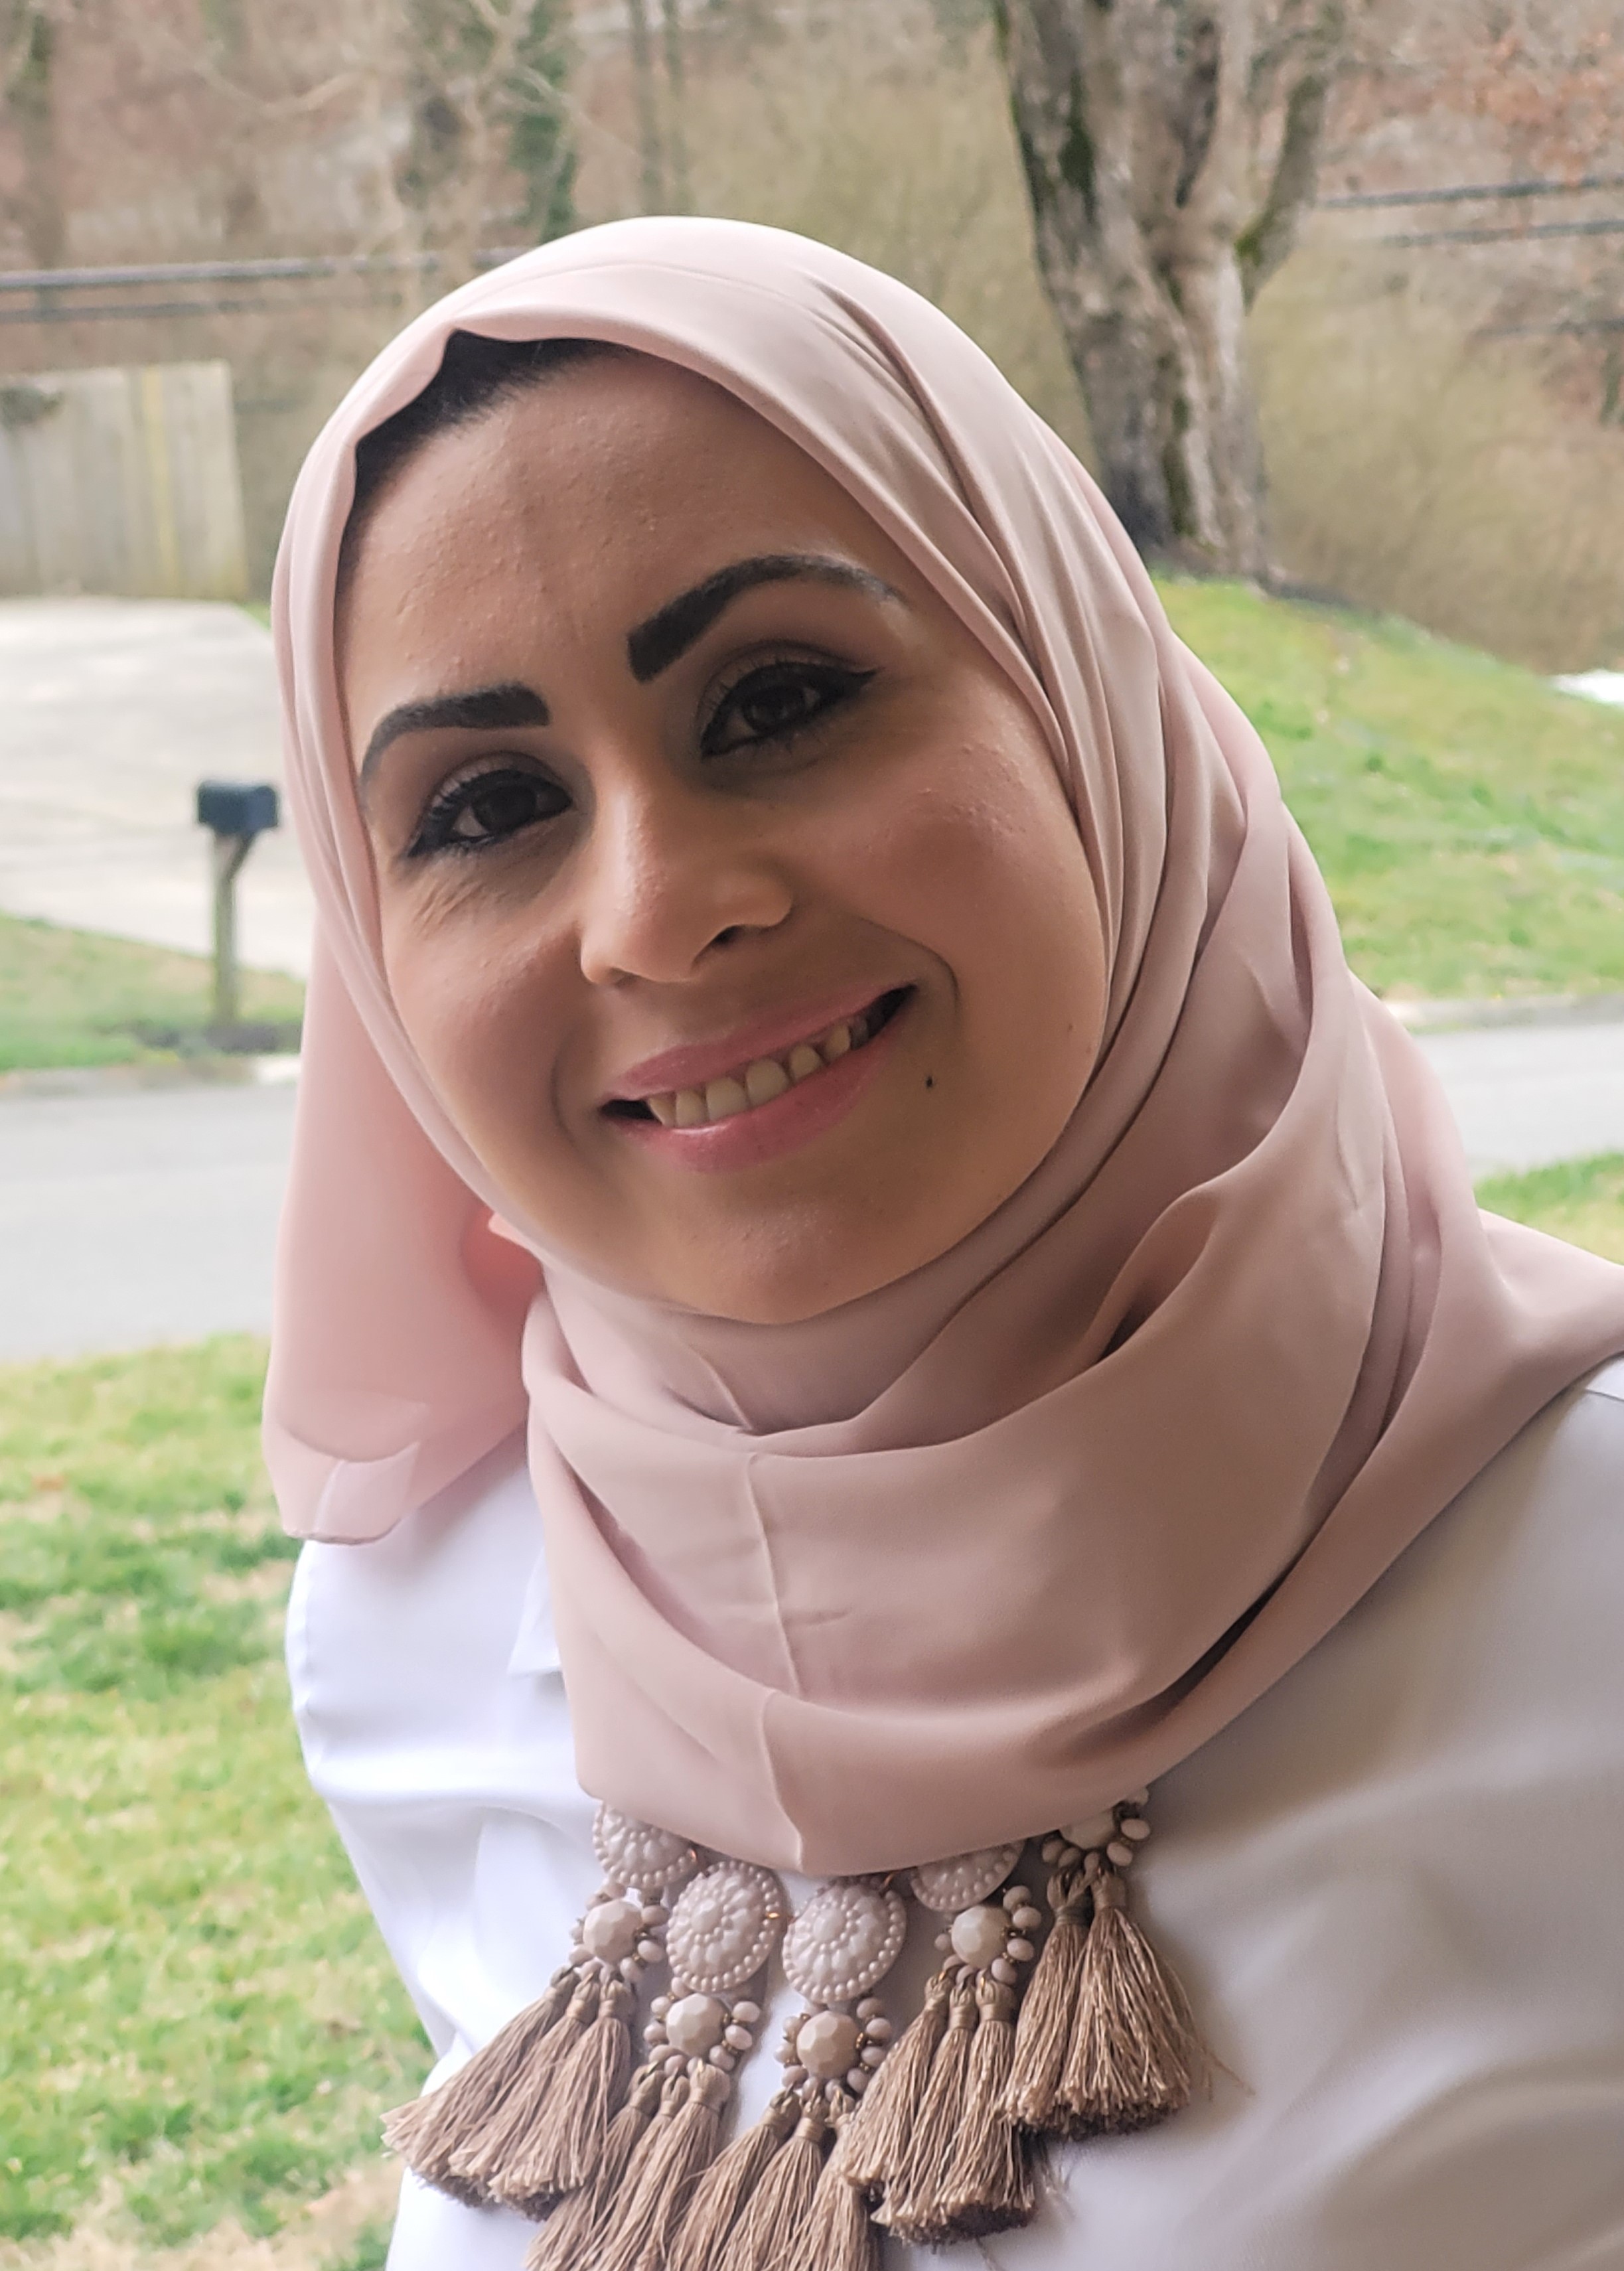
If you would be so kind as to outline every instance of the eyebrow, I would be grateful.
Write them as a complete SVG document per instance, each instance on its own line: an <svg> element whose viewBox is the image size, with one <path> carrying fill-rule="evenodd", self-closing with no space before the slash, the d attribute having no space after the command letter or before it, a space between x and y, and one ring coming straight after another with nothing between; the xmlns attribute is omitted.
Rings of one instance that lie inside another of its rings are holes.
<svg viewBox="0 0 1624 2271"><path fill-rule="evenodd" d="M669 602L627 635L627 653L631 674L639 683L647 683L679 660L740 594L763 585L795 580L810 580L860 591L874 598L900 601L902 594L870 571L831 555L774 554L741 559L719 570Z"/></svg>
<svg viewBox="0 0 1624 2271"><path fill-rule="evenodd" d="M399 705L385 714L370 736L359 771L360 784L364 790L381 756L392 742L406 734L443 728L485 730L549 724L550 712L541 696L522 682L512 681L474 690L430 697Z"/></svg>

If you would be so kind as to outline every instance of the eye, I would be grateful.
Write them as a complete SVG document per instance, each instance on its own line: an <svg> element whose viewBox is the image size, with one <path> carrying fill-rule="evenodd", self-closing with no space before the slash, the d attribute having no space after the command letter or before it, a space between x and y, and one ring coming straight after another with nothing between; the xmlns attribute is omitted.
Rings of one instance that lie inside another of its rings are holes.
<svg viewBox="0 0 1624 2271"><path fill-rule="evenodd" d="M528 828L558 816L569 808L569 796L556 782L529 769L499 765L452 780L440 790L426 810L406 856L418 858L441 851L475 852L505 843Z"/></svg>
<svg viewBox="0 0 1624 2271"><path fill-rule="evenodd" d="M875 674L826 661L786 659L749 668L722 692L702 730L699 744L703 756L716 756L762 743L784 742L856 695Z"/></svg>

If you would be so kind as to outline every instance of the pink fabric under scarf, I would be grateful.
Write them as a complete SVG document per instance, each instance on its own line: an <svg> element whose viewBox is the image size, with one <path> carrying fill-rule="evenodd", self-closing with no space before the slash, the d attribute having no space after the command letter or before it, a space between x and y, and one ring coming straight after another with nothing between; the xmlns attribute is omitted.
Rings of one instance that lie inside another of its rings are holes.
<svg viewBox="0 0 1624 2271"><path fill-rule="evenodd" d="M875 1871L1039 1832L1110 1803L1186 1756L1302 1657L1527 1418L1595 1361L1624 1347L1624 1270L1478 1212L1450 1116L1421 1056L1347 970L1329 899L1255 730L1172 633L1148 577L1093 483L973 345L927 302L847 257L786 235L722 221L650 220L580 233L478 279L421 316L366 372L315 445L293 498L274 610L294 808L318 898L318 927L266 1411L267 1452L289 1528L330 1540L376 1538L526 1420L582 1782L593 1795L736 1857L819 1873ZM1112 982L1106 1048L1072 1121L1026 1186L967 1240L909 1279L806 1325L751 1327L629 1299L542 1251L446 1118L401 1031L379 968L375 886L334 681L334 583L358 438L421 391L454 327L504 338L586 337L635 347L714 379L801 446L861 503L1007 670L1045 726L1086 849L1106 927ZM493 1210L512 1221L545 1264L490 1228Z"/></svg>

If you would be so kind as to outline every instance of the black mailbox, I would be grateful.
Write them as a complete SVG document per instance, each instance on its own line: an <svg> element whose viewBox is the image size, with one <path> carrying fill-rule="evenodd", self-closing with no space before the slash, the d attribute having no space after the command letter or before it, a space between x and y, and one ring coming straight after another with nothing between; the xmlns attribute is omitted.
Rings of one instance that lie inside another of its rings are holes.
<svg viewBox="0 0 1624 2271"><path fill-rule="evenodd" d="M279 800L276 786L268 783L250 784L205 779L197 788L197 821L219 837L250 838L279 826Z"/></svg>

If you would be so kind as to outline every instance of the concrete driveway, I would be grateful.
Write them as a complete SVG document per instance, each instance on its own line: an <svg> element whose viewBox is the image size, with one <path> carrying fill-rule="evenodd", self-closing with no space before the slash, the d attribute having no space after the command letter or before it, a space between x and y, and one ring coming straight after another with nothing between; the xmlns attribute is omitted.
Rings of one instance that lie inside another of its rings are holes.
<svg viewBox="0 0 1624 2271"><path fill-rule="evenodd" d="M193 821L195 784L205 777L280 782L279 731L271 641L263 626L238 607L202 603L80 598L0 602L0 911L201 952L212 943L206 836ZM311 902L289 829L260 838L239 883L241 953L247 964L303 974L309 967Z"/></svg>

